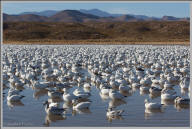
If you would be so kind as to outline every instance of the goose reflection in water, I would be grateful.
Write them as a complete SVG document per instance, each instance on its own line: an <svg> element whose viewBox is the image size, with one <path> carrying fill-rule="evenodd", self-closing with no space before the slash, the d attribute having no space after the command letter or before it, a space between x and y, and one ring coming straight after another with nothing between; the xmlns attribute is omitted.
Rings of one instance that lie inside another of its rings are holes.
<svg viewBox="0 0 192 129"><path fill-rule="evenodd" d="M18 106L24 106L24 104L20 101L7 101L7 106L12 109L13 107Z"/></svg>
<svg viewBox="0 0 192 129"><path fill-rule="evenodd" d="M34 91L33 97L38 100L40 97L47 95L48 91L47 89L38 89L40 90L35 90L35 93Z"/></svg>
<svg viewBox="0 0 192 129"><path fill-rule="evenodd" d="M89 114L93 113L89 110L91 109L75 109L73 110L72 111L72 115L75 116L78 114Z"/></svg>
<svg viewBox="0 0 192 129"><path fill-rule="evenodd" d="M161 104L164 104L164 106L173 105L174 105L174 100L161 100Z"/></svg>
<svg viewBox="0 0 192 129"><path fill-rule="evenodd" d="M175 103L174 107L178 110L176 111L182 111L182 109L189 109L190 107L190 105L176 105Z"/></svg>
<svg viewBox="0 0 192 129"><path fill-rule="evenodd" d="M145 109L145 113L144 116L146 120L150 119L151 116L158 113L163 113L163 109Z"/></svg>
<svg viewBox="0 0 192 129"><path fill-rule="evenodd" d="M121 116L116 116L112 117L107 117L108 122L112 122L114 120L123 120L125 119Z"/></svg>
<svg viewBox="0 0 192 129"><path fill-rule="evenodd" d="M186 95L189 91L190 90L186 89L181 88L181 93L183 96Z"/></svg>
<svg viewBox="0 0 192 129"><path fill-rule="evenodd" d="M112 100L110 101L109 102L109 107L115 107L119 106L123 104L126 104L127 102L123 100Z"/></svg>
<svg viewBox="0 0 192 129"><path fill-rule="evenodd" d="M66 120L67 118L67 117L63 115L59 115L47 114L45 118L45 122L44 125L47 126L51 126L49 125L53 122L56 122L60 120Z"/></svg>

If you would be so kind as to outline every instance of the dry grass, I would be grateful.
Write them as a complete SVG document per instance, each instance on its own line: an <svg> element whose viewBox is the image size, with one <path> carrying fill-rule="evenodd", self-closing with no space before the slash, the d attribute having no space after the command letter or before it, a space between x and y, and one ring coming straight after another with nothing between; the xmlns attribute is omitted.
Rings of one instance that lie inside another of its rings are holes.
<svg viewBox="0 0 192 129"><path fill-rule="evenodd" d="M189 42L190 33L189 28L189 22L183 22L179 21L171 22L166 22L162 21L158 22L154 21L148 22L121 22L99 23L58 23L26 22L4 23L3 26L3 39L5 44L9 43L26 44L182 44L185 42Z"/></svg>

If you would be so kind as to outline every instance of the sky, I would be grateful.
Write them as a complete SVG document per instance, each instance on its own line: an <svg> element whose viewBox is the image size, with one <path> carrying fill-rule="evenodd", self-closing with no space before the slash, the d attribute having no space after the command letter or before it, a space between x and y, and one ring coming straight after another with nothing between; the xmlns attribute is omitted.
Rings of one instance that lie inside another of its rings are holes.
<svg viewBox="0 0 192 129"><path fill-rule="evenodd" d="M190 17L190 6L189 2L185 2L181 3L181 2L176 3L170 2L163 2L165 3L159 2L160 3L155 2L155 3L150 2L140 3L142 2L137 3L129 2L101 2L81 2L83 3L75 2L14 2L3 2L3 13L12 14L18 14L24 12L38 11L36 12L47 10L61 10L72 9L76 10L83 9L99 9L106 12L116 14L129 14L144 15L158 17L166 16L185 17Z"/></svg>

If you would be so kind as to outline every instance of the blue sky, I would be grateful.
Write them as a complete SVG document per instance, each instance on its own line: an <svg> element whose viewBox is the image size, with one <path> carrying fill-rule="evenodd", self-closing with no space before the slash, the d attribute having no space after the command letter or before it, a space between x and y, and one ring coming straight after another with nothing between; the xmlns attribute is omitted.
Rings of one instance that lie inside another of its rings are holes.
<svg viewBox="0 0 192 129"><path fill-rule="evenodd" d="M85 2L81 3L73 2L14 2L3 2L3 13L13 14L17 14L23 12L35 11L54 10L55 10L76 9L74 10L83 9L99 9L110 13L121 14L137 14L150 16L161 17L165 15L171 16L182 17L189 17L190 15L190 6L189 2L182 2L184 3L179 2L177 3L169 2L161 3L163 2L156 3L158 2L153 3L151 2L141 3L125 2L127 3L119 2L112 3L106 2L98 3L100 2L95 3Z"/></svg>

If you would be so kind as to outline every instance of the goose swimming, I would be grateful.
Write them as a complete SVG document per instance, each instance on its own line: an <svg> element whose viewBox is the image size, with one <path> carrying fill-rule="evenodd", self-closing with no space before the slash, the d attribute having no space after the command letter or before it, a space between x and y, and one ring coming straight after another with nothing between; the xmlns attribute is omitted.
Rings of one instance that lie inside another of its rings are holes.
<svg viewBox="0 0 192 129"><path fill-rule="evenodd" d="M61 115L65 113L65 109L63 108L56 107L58 106L55 104L53 104L50 106L48 101L47 101L42 105L45 105L45 110L47 114L60 115Z"/></svg>
<svg viewBox="0 0 192 129"><path fill-rule="evenodd" d="M26 96L20 95L10 95L12 96L7 96L7 101L19 101L24 97Z"/></svg>
<svg viewBox="0 0 192 129"><path fill-rule="evenodd" d="M145 108L148 109L161 109L163 104L156 103L148 102L148 100L146 98L144 102L145 104Z"/></svg>
<svg viewBox="0 0 192 129"><path fill-rule="evenodd" d="M125 110L113 110L113 108L108 108L107 113L106 111L106 116L109 117L116 117L121 116L124 111Z"/></svg>
<svg viewBox="0 0 192 129"><path fill-rule="evenodd" d="M176 97L174 101L176 105L189 105L190 103L190 99L186 98L184 98L177 96L179 97Z"/></svg>
<svg viewBox="0 0 192 129"><path fill-rule="evenodd" d="M74 100L72 102L73 106L73 109L82 109L87 108L88 109L91 103L91 102L88 101L84 102L78 102Z"/></svg>
<svg viewBox="0 0 192 129"><path fill-rule="evenodd" d="M109 97L112 99L125 99L123 98L128 97L121 94L121 93L112 89L109 91Z"/></svg>

